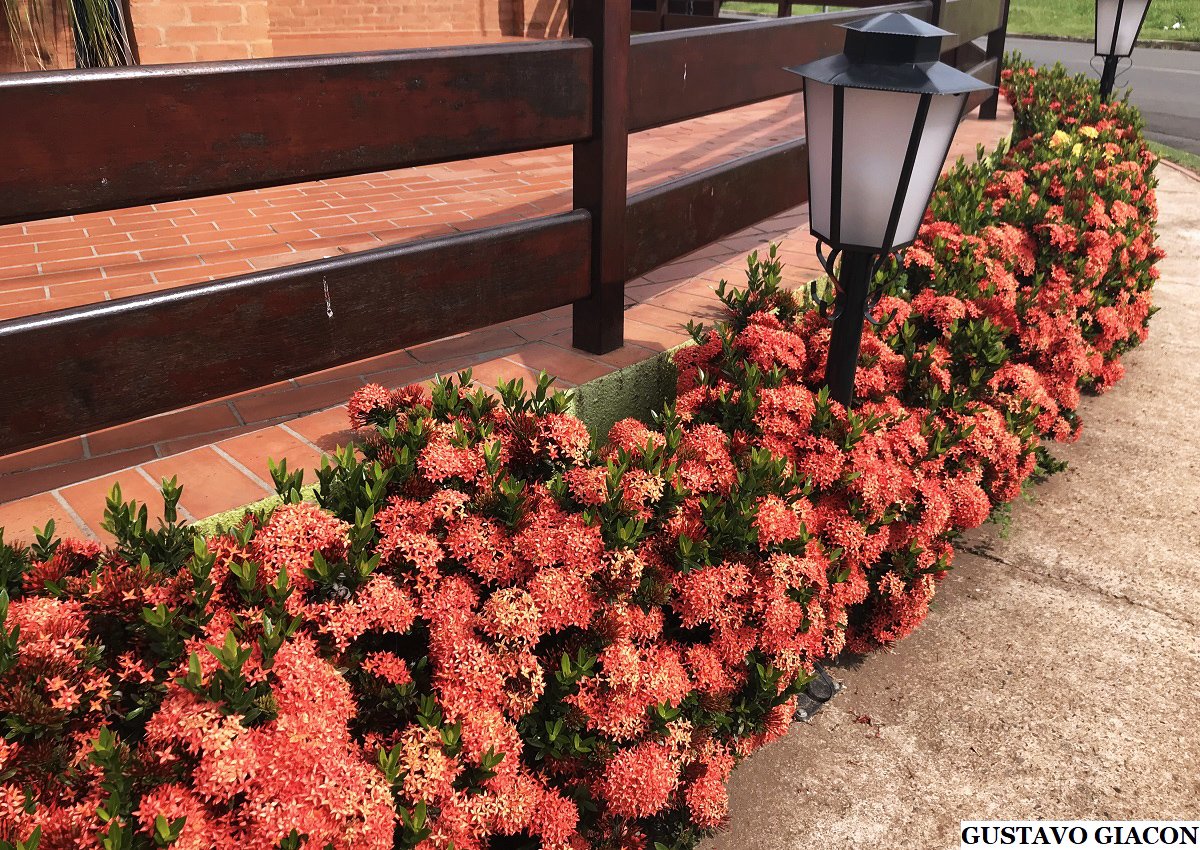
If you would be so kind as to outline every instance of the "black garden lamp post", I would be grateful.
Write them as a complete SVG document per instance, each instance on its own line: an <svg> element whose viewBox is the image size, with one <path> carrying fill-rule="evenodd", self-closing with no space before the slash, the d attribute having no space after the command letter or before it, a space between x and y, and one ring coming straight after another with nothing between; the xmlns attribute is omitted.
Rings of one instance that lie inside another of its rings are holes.
<svg viewBox="0 0 1200 850"><path fill-rule="evenodd" d="M938 61L946 31L904 14L887 13L847 25L844 53L787 69L804 77L811 231L818 239L817 253L837 292L832 304L818 300L823 313L834 321L825 378L833 400L851 405L864 316L872 322L868 291L875 269L889 254L913 242L971 93L993 87ZM841 255L841 269L834 274L834 262Z"/></svg>
<svg viewBox="0 0 1200 850"><path fill-rule="evenodd" d="M1150 0L1096 0L1095 41L1095 54L1104 60L1100 86L1100 95L1103 100L1108 100L1112 94L1119 60L1130 56L1148 10Z"/></svg>

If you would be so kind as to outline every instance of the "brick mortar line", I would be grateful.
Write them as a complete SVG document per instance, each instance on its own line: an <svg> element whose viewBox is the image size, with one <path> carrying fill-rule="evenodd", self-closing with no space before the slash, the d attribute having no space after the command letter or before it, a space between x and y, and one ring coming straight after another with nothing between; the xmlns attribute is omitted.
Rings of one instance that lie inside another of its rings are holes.
<svg viewBox="0 0 1200 850"><path fill-rule="evenodd" d="M285 422L279 424L273 427L278 427L298 440L324 456L332 456L331 453L326 451L303 435L293 429ZM328 410L339 405L335 405L330 408L325 408ZM288 421L296 421L294 419Z"/></svg>
<svg viewBox="0 0 1200 850"><path fill-rule="evenodd" d="M51 495L65 511L70 519L88 536L95 540L99 541L99 536L97 532L92 530L90 527L67 501L57 488L49 492Z"/></svg>
<svg viewBox="0 0 1200 850"><path fill-rule="evenodd" d="M212 444L211 448L221 457L252 480L264 487L270 493L275 493L276 489L273 483L269 483L224 450L217 444ZM248 432L252 434L260 433L260 431Z"/></svg>

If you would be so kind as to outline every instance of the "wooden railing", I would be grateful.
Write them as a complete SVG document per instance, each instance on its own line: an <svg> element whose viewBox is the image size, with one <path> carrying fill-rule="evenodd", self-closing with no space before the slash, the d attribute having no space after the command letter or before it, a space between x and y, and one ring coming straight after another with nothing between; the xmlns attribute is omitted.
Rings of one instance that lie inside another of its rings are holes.
<svg viewBox="0 0 1200 850"><path fill-rule="evenodd" d="M807 200L805 142L800 139L627 196L627 134L796 92L801 80L781 68L841 50L838 25L863 16L850 12L641 35L631 38L627 0L578 0L573 11L575 38L557 41L285 59L9 75L0 78L0 114L21 117L0 127L0 223L11 223L573 143L574 208L571 212L0 322L0 455L564 305L573 304L576 346L600 354L623 344L624 281ZM969 51L971 38L1003 31L1004 0L923 0L881 7L935 20L960 34L947 41L948 56L979 77L995 81L998 63Z"/></svg>
<svg viewBox="0 0 1200 850"><path fill-rule="evenodd" d="M654 32L713 25L723 21L720 17L722 0L631 0L632 10L632 29L637 32Z"/></svg>

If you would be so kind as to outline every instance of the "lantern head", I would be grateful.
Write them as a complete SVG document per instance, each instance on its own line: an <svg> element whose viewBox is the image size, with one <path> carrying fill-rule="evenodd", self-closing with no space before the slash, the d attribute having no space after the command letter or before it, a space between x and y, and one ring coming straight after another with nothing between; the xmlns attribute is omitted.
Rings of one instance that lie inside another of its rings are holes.
<svg viewBox="0 0 1200 850"><path fill-rule="evenodd" d="M813 234L836 248L884 254L912 244L971 93L994 87L939 61L943 37L951 33L904 14L888 13L848 25L843 53L785 70L804 76L805 118L809 152L810 221Z"/></svg>
<svg viewBox="0 0 1200 850"><path fill-rule="evenodd" d="M1095 54L1100 56L1124 58L1130 56L1138 35L1146 17L1150 0L1096 0L1095 46Z"/></svg>

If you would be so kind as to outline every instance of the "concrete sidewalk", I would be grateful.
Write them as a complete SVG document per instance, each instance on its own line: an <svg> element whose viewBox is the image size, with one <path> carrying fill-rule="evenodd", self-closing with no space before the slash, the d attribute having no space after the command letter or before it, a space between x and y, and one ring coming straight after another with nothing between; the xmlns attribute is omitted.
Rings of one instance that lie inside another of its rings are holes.
<svg viewBox="0 0 1200 850"><path fill-rule="evenodd" d="M960 820L1072 820L1197 819L1200 811L1200 525L1200 444L1195 423L1200 376L1200 281L1200 182L1165 164L1159 166L1160 243L1166 250L1149 340L1126 358L1127 376L1105 396L1084 400L1084 435L1075 445L1054 450L1071 468L1035 490L1036 503L1018 506L1007 538L991 526L973 531L964 541L927 622L892 653L869 656L859 666L832 671L846 686L810 724L796 724L784 739L760 751L736 770L731 783L731 828L704 846L705 850L783 850L787 848L957 848Z"/></svg>

